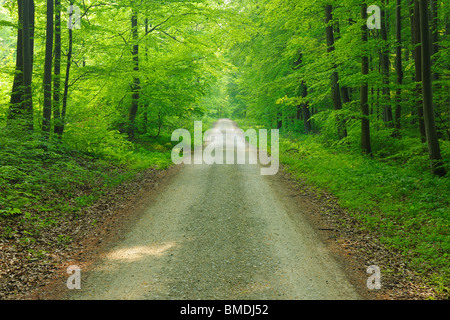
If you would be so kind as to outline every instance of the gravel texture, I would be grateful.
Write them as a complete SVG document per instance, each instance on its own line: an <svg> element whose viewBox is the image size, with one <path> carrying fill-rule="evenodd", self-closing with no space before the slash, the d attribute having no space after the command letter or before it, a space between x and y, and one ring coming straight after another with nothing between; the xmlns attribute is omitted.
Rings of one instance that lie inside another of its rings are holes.
<svg viewBox="0 0 450 320"><path fill-rule="evenodd" d="M140 218L130 227L120 240L112 244L99 260L87 270L82 270L81 290L71 290L70 299L355 299L361 298L341 267L304 217L291 195L284 193L280 180L272 176L261 176L259 165L209 165L186 165L158 194ZM229 127L229 122L219 121L216 128Z"/></svg>

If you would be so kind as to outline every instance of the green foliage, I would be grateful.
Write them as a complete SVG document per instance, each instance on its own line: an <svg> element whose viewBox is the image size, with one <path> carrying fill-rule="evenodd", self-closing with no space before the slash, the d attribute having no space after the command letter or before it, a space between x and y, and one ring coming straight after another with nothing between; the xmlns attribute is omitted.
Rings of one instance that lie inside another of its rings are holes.
<svg viewBox="0 0 450 320"><path fill-rule="evenodd" d="M152 2L124 0L106 4L88 0L76 3L82 14L81 29L73 29L73 53L69 78L64 84L70 31L66 28L66 3L62 2L62 38L61 91L60 102L67 98L64 122L64 132L61 136L41 133L43 96L42 83L44 55L46 4L35 1L35 16L33 73L34 133L20 130L20 121L7 120L15 63L17 32L19 26L16 2L0 1L0 36L2 44L0 51L0 129L0 225L4 237L20 236L23 244L32 243L39 233L52 228L62 219L78 217L81 208L92 205L103 194L127 180L135 178L137 173L148 168L165 169L171 165L171 134L174 129L192 126L192 119L200 119L216 108L219 101L223 102L221 109L226 109L226 94L223 70L229 67L224 58L223 45L226 39L223 35L233 29L226 24L236 19L223 3L209 0ZM137 78L140 82L138 107L135 123L131 124L129 116L132 99L131 85ZM138 44L133 37L130 22L132 14L136 15ZM139 45L138 69L132 53L134 45ZM65 244L71 240L58 235L57 244ZM131 125L135 125L135 133L131 140L127 133ZM65 83L68 88L67 97L62 96ZM52 121L52 132L57 120L55 117ZM217 90L222 92L217 100ZM53 103L53 112L58 111Z"/></svg>
<svg viewBox="0 0 450 320"><path fill-rule="evenodd" d="M393 127L382 120L385 106L390 105L394 113L396 92L399 87L396 83L395 50L395 2L380 6L385 10L388 28L386 42L381 40L380 31L371 31L367 45L362 45L360 28L365 22L360 17L360 3L352 0L342 2L330 1L299 2L280 0L270 0L259 3L245 1L238 7L245 23L244 34L236 41L228 54L231 62L235 65L229 86L230 106L234 117L247 117L267 126L275 127L282 122L282 130L286 132L304 132L302 115L297 113L297 105L306 102L312 115L313 131L322 135L325 140L329 141L338 139L336 116L340 115L346 122L347 129L354 132L352 143L355 148L360 149L360 136L355 133L361 122L360 100L359 91L363 78L361 74L361 53L366 49L370 59L369 75L365 77L369 85L369 101L371 132L373 136L373 152L382 153L383 135L394 133L381 130ZM409 20L410 11L406 2L402 2L402 52L404 73L400 105L401 109L401 132L397 136L420 139L415 101L418 97L414 90L416 84L413 80L414 70L414 61L411 57L411 30ZM442 140L449 140L449 92L450 84L448 75L449 65L448 50L449 32L439 34L440 51L434 56L433 69L439 79L433 82L436 111L436 124ZM347 87L350 101L343 104L343 110L334 111L331 96L330 76L334 70L338 73L340 89ZM335 50L328 54L325 33L325 3L333 6L333 20L329 23L333 26ZM383 82L383 75L380 70L380 49L389 48L391 68L387 87ZM438 28L444 29L449 8L438 7ZM299 89L301 81L307 86L307 97L302 99ZM391 92L387 98L382 91L386 86Z"/></svg>
<svg viewBox="0 0 450 320"><path fill-rule="evenodd" d="M282 143L282 160L294 174L337 195L342 205L350 209L367 229L380 231L382 242L408 254L417 271L431 273L437 286L448 287L448 216L449 177L440 179L428 175L429 163L426 145L419 141L416 84L413 79L415 68L412 52L409 2L403 1L402 46L404 76L399 104L401 108L401 130L394 130L391 123L383 122L384 106L394 106L396 96L394 14L396 2L391 1L381 7L387 12L388 40L383 42L379 31L371 31L366 45L361 40L360 1L289 1L285 0L237 1L196 0L190 1L154 1L120 0L111 2L75 1L82 13L81 29L73 30L73 53L68 83L67 106L62 137L42 133L43 78L46 4L36 1L33 92L34 132L19 129L21 124L7 120L15 66L18 23L17 2L0 0L0 222L5 222L0 233L5 238L20 236L23 244L33 243L38 232L55 226L61 219L77 217L81 208L92 205L102 194L149 168L166 169L171 163L170 152L174 144L170 140L173 130L180 128L192 129L193 120L203 120L203 131L218 118L235 118L243 130L256 126L274 128L280 126L285 138ZM448 29L449 6L438 6L439 52L433 56L433 68L436 78L433 84L436 121L445 167L450 170L449 92L450 40ZM368 80L371 135L373 158L361 156L361 118L359 89L363 80ZM334 110L331 95L330 76L338 72L340 89L348 88L349 101L344 103L342 110ZM333 5L334 52L327 52L324 17L324 7ZM63 6L61 79L64 80L69 38ZM380 51L389 49L391 66L387 86L380 67ZM307 104L314 136L306 137L301 106ZM361 76L361 55L369 54L370 71L368 76ZM338 140L338 119L344 119L347 136ZM72 240L60 234L55 240L61 246ZM134 118L130 116L134 100L139 104ZM30 251L31 257L40 258L46 253ZM130 24L132 15L138 20L136 30ZM307 87L306 98L301 94L301 83ZM285 152L292 147L300 151L294 154ZM138 82L139 86L133 96L132 85ZM384 87L391 92L383 95ZM138 54L132 54L138 45Z"/></svg>
<svg viewBox="0 0 450 320"><path fill-rule="evenodd" d="M68 147L83 152L106 158L110 158L120 160L125 160L132 150L132 143L128 140L116 130L112 130L108 127L108 123L97 117L90 117L84 121L80 121L72 124L68 124L66 128L66 133L64 140Z"/></svg>
<svg viewBox="0 0 450 320"><path fill-rule="evenodd" d="M280 127L284 139L281 146L281 161L288 166L291 173L313 185L327 190L338 197L342 205L352 211L366 229L379 232L381 243L400 250L411 259L412 267L417 273L424 273L439 291L449 290L449 185L448 176L440 179L429 175L430 163L427 145L421 142L419 131L418 106L420 95L416 93L414 78L415 69L410 18L410 3L403 1L401 14L403 81L401 87L397 83L395 16L396 2L378 4L385 13L387 40L382 40L380 30L370 31L367 43L361 41L361 28L366 22L360 18L361 3L357 1L299 1L270 0L260 2L244 1L238 6L245 28L244 34L233 43L228 56L233 65L228 86L229 108L233 116L242 119L237 121L244 129L258 124L270 129ZM438 6L437 28L439 52L431 58L435 77L433 87L436 123L444 166L447 172L450 168L449 97L449 35L446 23L450 7ZM360 90L362 82L367 80L369 93L368 102L372 157L361 156L361 123ZM345 89L348 94L348 102L341 97L342 110L335 110L331 94L331 74L337 72L342 96ZM334 51L327 52L325 5L332 5L333 18L330 22L334 37ZM389 105L395 116L397 89L402 89L398 104L401 108L400 129L394 129L393 123L383 118ZM313 132L306 137L301 105L307 103ZM384 77L381 66L382 50L387 50L390 64L388 78ZM369 58L369 75L361 75L361 57L364 52ZM338 119L344 119L347 136L341 139L337 136ZM301 83L307 87L306 97L302 96ZM286 152L293 149L299 152Z"/></svg>
<svg viewBox="0 0 450 320"><path fill-rule="evenodd" d="M341 146L324 146L317 137L309 136L296 141L283 139L280 146L281 162L288 166L288 170L296 177L336 195L342 207L349 209L367 230L377 232L381 243L401 251L410 259L412 268L417 272L427 275L430 280L438 277L443 281L438 285L449 287L450 283L450 198L450 184L448 179L435 177L422 167L424 163L411 161L410 154L398 151L393 159L384 162L349 151ZM295 153L286 151L294 148L299 151Z"/></svg>
<svg viewBox="0 0 450 320"><path fill-rule="evenodd" d="M0 133L0 225L0 235L5 238L18 237L21 244L25 245L35 242L41 233L58 227L61 221L70 218L77 218L81 209L94 204L98 198L125 181L135 178L138 173L149 168L166 169L171 163L169 148L171 144L166 142L164 146L155 141L151 151L144 145L136 147L115 132L115 137L106 135L96 149L87 149L89 138L81 134L84 140L77 136L75 131L68 130L67 142L54 138L48 139L37 136L21 136L8 131ZM66 245L72 240L63 234L52 240L55 245ZM108 133L107 129L91 128L90 134ZM36 258L42 257L38 252L33 252L32 256ZM89 141L101 141L94 138ZM79 141L86 141L85 146Z"/></svg>

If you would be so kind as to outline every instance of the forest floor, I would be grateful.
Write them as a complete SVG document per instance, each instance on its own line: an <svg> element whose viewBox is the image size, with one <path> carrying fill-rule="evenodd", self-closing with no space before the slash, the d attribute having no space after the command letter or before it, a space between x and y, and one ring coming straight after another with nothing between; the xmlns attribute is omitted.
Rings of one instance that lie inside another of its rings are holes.
<svg viewBox="0 0 450 320"><path fill-rule="evenodd" d="M319 196L313 187L295 181L282 169L278 175L262 177L256 167L242 166L178 166L163 170L147 170L134 179L121 184L90 207L85 208L79 218L59 225L60 232L74 239L64 247L53 250L45 249L50 253L41 259L30 260L27 252L14 245L14 239L1 241L0 298L5 299L199 299L391 299L396 300L433 298L433 291L408 269L400 254L386 249L378 243L376 235L361 230L351 216L337 204L337 198L322 192ZM70 265L77 265L82 271L82 290L68 290L66 284L68 277L66 270ZM380 290L370 290L366 288L367 268L370 264L379 266L382 272ZM34 250L39 250L39 243L34 243Z"/></svg>
<svg viewBox="0 0 450 320"><path fill-rule="evenodd" d="M151 193L166 176L173 174L176 168L172 167L171 169L162 170L158 169L149 169L141 172L132 179L126 180L102 196L92 205L83 208L76 218L59 220L57 226L53 226L51 234L41 233L38 240L30 245L24 245L16 236L10 239L0 238L0 300L23 299L41 299L41 293L59 281L62 277L67 279L68 276L66 272L68 266L77 264L84 267L99 251L104 243L108 243L118 235L124 227L137 216L139 206L148 199ZM54 248L46 243L46 239L54 236L54 234L63 234L72 241ZM46 252L37 259L29 256L31 247L36 252ZM52 296L57 298L58 285Z"/></svg>

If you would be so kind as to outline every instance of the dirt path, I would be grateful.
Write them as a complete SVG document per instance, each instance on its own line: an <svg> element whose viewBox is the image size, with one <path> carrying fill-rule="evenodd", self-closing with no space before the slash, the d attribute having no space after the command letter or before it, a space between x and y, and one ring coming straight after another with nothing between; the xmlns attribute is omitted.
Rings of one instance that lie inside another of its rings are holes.
<svg viewBox="0 0 450 320"><path fill-rule="evenodd" d="M262 176L258 165L204 165L185 165L154 200L137 222L132 225L119 241L111 245L98 262L82 274L81 290L70 290L69 299L357 299L361 298L339 265L303 216L291 194L284 194L283 181L275 176Z"/></svg>

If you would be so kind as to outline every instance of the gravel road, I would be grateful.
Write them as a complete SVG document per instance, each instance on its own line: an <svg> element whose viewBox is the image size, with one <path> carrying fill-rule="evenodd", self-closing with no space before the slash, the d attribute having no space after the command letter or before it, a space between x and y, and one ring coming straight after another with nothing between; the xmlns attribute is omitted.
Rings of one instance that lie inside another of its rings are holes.
<svg viewBox="0 0 450 320"><path fill-rule="evenodd" d="M283 195L280 179L261 175L260 166L248 164L198 165L184 165L184 166L164 188L137 222L133 224L119 242L113 244L100 260L87 272L82 271L81 290L71 290L70 299L322 299L359 299L357 292L347 279L340 265L336 262L288 195ZM216 129L231 128L231 121L223 120L216 123Z"/></svg>

